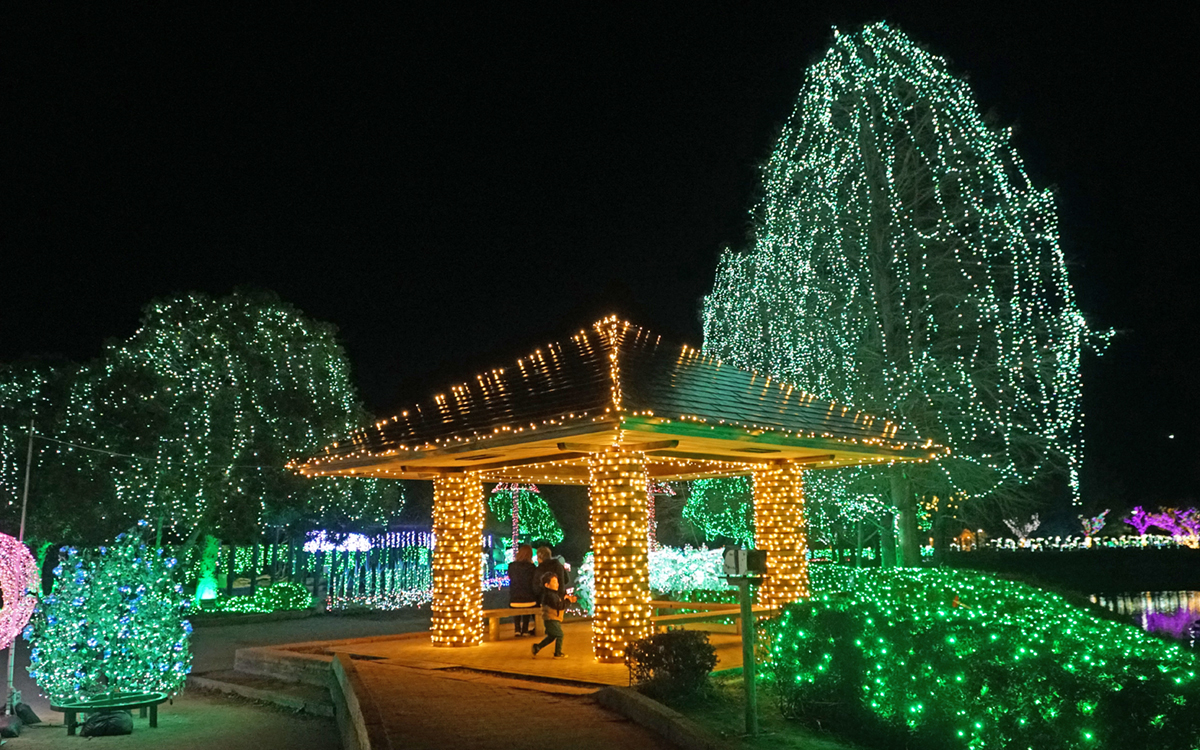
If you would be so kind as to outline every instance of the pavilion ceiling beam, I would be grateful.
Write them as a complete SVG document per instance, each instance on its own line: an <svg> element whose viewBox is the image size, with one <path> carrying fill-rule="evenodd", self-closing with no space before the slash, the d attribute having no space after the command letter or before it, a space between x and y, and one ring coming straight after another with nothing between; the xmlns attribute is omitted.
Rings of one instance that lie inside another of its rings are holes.
<svg viewBox="0 0 1200 750"><path fill-rule="evenodd" d="M469 467L469 471L484 472L536 464L546 464L577 459L586 457L588 454L584 452L562 452L554 454L534 456L526 458L492 462Z"/></svg>
<svg viewBox="0 0 1200 750"><path fill-rule="evenodd" d="M620 446L622 450L647 453L653 451L675 448L679 445L679 440L664 440L660 441L633 443L622 443ZM576 451L584 453L600 453L611 448L611 445L593 445L580 443L560 442L557 446L560 451Z"/></svg>
<svg viewBox="0 0 1200 750"><path fill-rule="evenodd" d="M651 457L659 456L667 458L676 458L700 461L713 461L727 464L732 463L745 464L749 468L780 460L799 463L816 463L835 460L836 456L832 454L826 454L788 458L778 457L771 455L760 455L756 454L738 455L699 453L669 450L657 450L646 452Z"/></svg>

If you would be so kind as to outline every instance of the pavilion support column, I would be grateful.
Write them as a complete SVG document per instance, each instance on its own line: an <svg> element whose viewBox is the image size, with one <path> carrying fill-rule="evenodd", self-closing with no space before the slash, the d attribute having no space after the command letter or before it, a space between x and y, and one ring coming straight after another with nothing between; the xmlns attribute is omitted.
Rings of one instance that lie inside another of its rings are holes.
<svg viewBox="0 0 1200 750"><path fill-rule="evenodd" d="M433 528L435 543L432 561L433 592L432 597L431 639L434 646L476 646L483 641L482 594L483 560L482 555L482 539L484 515L484 500L482 484L478 476L470 473L443 474L434 479Z"/></svg>
<svg viewBox="0 0 1200 750"><path fill-rule="evenodd" d="M628 645L652 634L648 563L647 477L644 454L625 450L615 446L590 456L590 521L594 558L594 613L592 635L595 657L602 662L622 662Z"/></svg>
<svg viewBox="0 0 1200 750"><path fill-rule="evenodd" d="M756 548L766 551L767 574L758 592L758 603L763 606L775 608L810 596L807 554L807 538L801 465L786 461L779 461L753 473L754 535Z"/></svg>

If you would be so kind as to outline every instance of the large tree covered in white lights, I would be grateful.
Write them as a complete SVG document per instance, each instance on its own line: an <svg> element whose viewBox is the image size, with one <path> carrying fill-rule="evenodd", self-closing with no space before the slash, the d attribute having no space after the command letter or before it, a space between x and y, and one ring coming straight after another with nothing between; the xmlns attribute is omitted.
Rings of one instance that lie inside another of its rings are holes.
<svg viewBox="0 0 1200 750"><path fill-rule="evenodd" d="M952 457L934 463L809 473L807 494L812 502L832 503L847 520L890 510L898 513L902 558L910 565L918 560L917 503L935 497L994 501L1008 509L1027 500L1030 483L1059 472L1077 498L1082 445L1080 356L1089 332L1069 284L1051 193L1033 186L1011 142L1011 131L987 125L966 83L901 32L881 22L851 34L838 34L824 57L809 69L798 101L765 168L761 199L754 212L754 238L748 251L724 253L704 311L705 353L794 382L808 391L898 421L921 436L952 447Z"/></svg>

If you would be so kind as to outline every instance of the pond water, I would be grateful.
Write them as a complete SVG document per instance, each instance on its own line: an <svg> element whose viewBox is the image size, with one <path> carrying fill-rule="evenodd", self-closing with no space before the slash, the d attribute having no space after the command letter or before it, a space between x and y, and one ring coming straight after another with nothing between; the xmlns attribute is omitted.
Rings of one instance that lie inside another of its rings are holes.
<svg viewBox="0 0 1200 750"><path fill-rule="evenodd" d="M1091 601L1118 613L1129 617L1146 631L1186 642L1192 640L1190 633L1191 626L1200 620L1200 591L1169 591L1165 592L1146 592L1094 595L1090 597Z"/></svg>

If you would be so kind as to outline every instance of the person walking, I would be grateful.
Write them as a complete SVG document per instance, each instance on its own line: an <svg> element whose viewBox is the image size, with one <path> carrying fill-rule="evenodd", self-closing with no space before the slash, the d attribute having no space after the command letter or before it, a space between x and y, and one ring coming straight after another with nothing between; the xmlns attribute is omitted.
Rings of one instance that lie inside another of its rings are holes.
<svg viewBox="0 0 1200 750"><path fill-rule="evenodd" d="M562 620L567 602L577 601L574 595L564 595L559 593L559 584L557 576L551 575L546 579L542 599L542 611L546 637L540 642L531 646L532 655L535 659L541 650L552 642L555 644L554 659L568 658L562 650L563 639Z"/></svg>
<svg viewBox="0 0 1200 750"><path fill-rule="evenodd" d="M537 569L532 561L533 557L532 547L527 544L521 544L516 553L514 561L508 565L510 607L534 609L539 604L533 588L534 576ZM514 616L515 638L536 634L535 619L534 614Z"/></svg>

